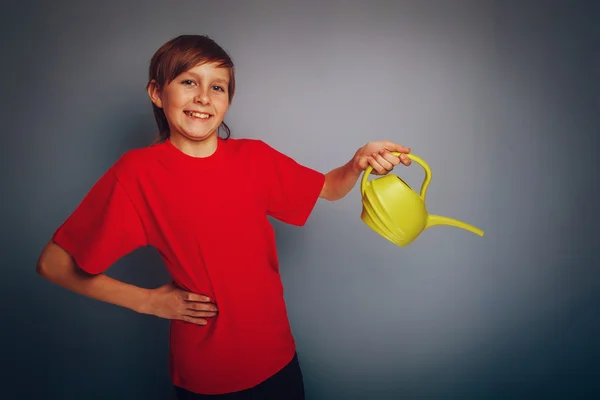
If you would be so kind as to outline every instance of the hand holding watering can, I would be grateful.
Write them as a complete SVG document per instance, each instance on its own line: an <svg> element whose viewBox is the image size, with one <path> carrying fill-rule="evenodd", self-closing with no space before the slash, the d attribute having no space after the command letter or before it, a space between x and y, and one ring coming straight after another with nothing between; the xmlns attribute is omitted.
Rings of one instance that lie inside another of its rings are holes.
<svg viewBox="0 0 600 400"><path fill-rule="evenodd" d="M415 192L409 185L396 175L390 174L368 181L368 177L373 172L373 168L370 164L365 170L361 182L362 209L361 218L364 223L377 233L394 244L402 247L411 243L426 229L436 225L448 225L467 230L482 237L484 233L482 230L466 223L452 218L429 214L425 204L426 191L431 180L431 170L425 161L415 155L396 152L391 152L396 156L406 165L410 164L407 159L414 161L423 167L425 171L425 177L419 193Z"/></svg>

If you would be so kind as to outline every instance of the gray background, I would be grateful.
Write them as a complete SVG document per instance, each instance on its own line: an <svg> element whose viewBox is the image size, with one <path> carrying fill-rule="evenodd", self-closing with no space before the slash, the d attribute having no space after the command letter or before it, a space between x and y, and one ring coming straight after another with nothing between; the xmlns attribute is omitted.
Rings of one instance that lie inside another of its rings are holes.
<svg viewBox="0 0 600 400"><path fill-rule="evenodd" d="M411 246L399 249L378 236L361 222L358 186L342 201L319 203L305 228L275 223L288 305L309 399L458 398L543 398L599 395L599 253L594 247L598 216L598 14L592 2L456 1L320 1L63 2L23 1L2 8L1 25L2 67L3 181L2 239L3 371L0 397L64 399L170 399L173 395L167 373L168 322L71 294L35 275L35 261L48 239L106 169L128 149L149 144L156 130L145 88L148 61L160 44L181 33L208 33L230 52L237 66L238 91L227 119L235 137L261 138L302 163L325 172L348 161L358 147L371 140L389 139L410 147L430 164L434 175L427 198L429 211L461 219L486 230L483 238L455 228L439 227L425 231ZM109 270L109 275L147 287L159 286L169 279L154 249L142 249L124 258ZM395 170L410 183L419 186L424 174L419 166ZM244 180L243 170L231 173Z"/></svg>

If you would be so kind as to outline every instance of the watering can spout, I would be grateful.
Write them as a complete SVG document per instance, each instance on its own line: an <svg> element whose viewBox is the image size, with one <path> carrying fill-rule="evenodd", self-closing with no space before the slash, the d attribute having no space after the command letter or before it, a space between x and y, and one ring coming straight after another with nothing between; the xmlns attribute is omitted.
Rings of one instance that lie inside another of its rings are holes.
<svg viewBox="0 0 600 400"><path fill-rule="evenodd" d="M484 236L484 231L476 227L461 221L452 218L436 215L428 215L426 227L427 228L438 225L447 225L455 227L464 229L480 236Z"/></svg>

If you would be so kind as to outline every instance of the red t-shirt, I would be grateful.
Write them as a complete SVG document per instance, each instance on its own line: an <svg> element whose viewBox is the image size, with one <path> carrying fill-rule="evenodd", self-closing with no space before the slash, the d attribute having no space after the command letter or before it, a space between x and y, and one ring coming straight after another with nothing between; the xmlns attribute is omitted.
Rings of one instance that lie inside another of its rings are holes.
<svg viewBox="0 0 600 400"><path fill-rule="evenodd" d="M158 250L175 283L185 290L207 295L217 304L220 313L203 326L176 320L171 321L169 370L174 384L197 393L216 394L243 390L256 385L271 376L292 360L295 348L285 305L273 230L267 216L298 226L304 225L316 203L324 182L324 174L303 166L258 139L219 139L216 152L208 158L194 158L180 151L169 141L125 153L97 182L72 214L53 235L53 240L71 254L79 267L92 274L102 273L121 257L142 246L153 246Z"/></svg>

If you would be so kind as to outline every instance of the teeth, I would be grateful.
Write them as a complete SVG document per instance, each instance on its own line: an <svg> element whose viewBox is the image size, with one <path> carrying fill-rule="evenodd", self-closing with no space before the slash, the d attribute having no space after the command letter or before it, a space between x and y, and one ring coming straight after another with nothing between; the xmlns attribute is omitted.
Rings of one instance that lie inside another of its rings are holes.
<svg viewBox="0 0 600 400"><path fill-rule="evenodd" d="M186 112L188 116L189 116L202 119L206 119L210 117L210 115L208 114L196 112Z"/></svg>

